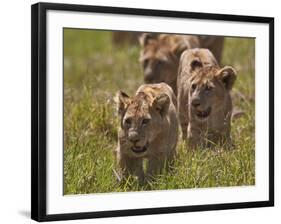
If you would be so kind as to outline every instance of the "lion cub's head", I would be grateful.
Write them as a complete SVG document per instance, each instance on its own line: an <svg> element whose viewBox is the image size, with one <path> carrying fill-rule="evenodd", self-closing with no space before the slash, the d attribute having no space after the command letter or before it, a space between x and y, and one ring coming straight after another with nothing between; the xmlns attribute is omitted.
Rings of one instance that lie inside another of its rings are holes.
<svg viewBox="0 0 281 224"><path fill-rule="evenodd" d="M177 35L164 35L166 34L158 35L153 35L148 33L144 33L139 38L142 49L140 55L140 61L142 65L144 73L144 79L145 83L157 83L164 82L171 86L176 94L176 83L177 75L179 60L181 54L184 50L189 48L188 41L185 41L181 36Z"/></svg>
<svg viewBox="0 0 281 224"><path fill-rule="evenodd" d="M203 66L201 62L195 59L191 63L190 70L191 68L191 76L189 80L189 109L190 107L189 115L191 119L195 119L196 121L203 122L209 120L213 120L210 118L218 119L216 116L216 111L222 110L229 111L232 109L224 107L231 107L230 96L229 92L231 89L236 79L236 71L232 67L228 66L221 68L215 65ZM221 119L225 119L223 116Z"/></svg>
<svg viewBox="0 0 281 224"><path fill-rule="evenodd" d="M130 97L125 93L120 91L117 95L116 99L117 103L117 108L120 118L120 123L121 131L119 134L120 145L121 143L122 145L121 149L126 151L122 153L126 153L132 156L139 157L145 156L149 152L150 148L150 144L157 135L161 130L161 123L164 117L168 113L168 109L170 104L170 99L168 95L164 93L162 93L156 96L142 92L138 92L134 97Z"/></svg>

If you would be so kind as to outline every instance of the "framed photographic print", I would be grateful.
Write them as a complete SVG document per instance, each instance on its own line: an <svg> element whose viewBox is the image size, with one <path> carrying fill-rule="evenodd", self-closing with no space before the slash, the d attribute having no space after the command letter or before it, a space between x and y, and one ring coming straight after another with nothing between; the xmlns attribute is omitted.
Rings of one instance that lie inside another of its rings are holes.
<svg viewBox="0 0 281 224"><path fill-rule="evenodd" d="M32 6L32 202L31 215L33 220L44 221L106 217L198 211L273 206L274 202L274 18L171 11L46 3L39 3Z"/></svg>

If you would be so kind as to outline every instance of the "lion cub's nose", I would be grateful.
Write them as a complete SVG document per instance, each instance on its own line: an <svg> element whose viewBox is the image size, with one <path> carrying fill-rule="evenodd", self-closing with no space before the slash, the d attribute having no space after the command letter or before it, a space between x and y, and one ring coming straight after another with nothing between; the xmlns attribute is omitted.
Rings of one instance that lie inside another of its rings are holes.
<svg viewBox="0 0 281 224"><path fill-rule="evenodd" d="M138 133L134 131L133 131L129 133L128 137L131 142L136 143L140 140L139 137Z"/></svg>
<svg viewBox="0 0 281 224"><path fill-rule="evenodd" d="M197 98L196 98L192 100L192 104L195 108L196 107L200 106L200 100Z"/></svg>

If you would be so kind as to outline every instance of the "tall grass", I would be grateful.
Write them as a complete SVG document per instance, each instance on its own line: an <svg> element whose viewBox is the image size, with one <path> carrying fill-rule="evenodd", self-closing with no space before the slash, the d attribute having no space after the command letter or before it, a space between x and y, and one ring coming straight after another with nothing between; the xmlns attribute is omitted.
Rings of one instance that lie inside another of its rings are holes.
<svg viewBox="0 0 281 224"><path fill-rule="evenodd" d="M114 109L113 97L117 90L122 89L132 95L143 81L141 68L138 61L139 53L139 46L114 46L111 41L112 32L87 30L64 29L64 194L81 194L103 192L114 192L192 188L251 185L255 184L255 105L254 101L255 89L254 53L255 44L254 39L240 38L226 38L222 64L231 65L238 71L238 78L234 90L234 106L245 112L243 116L233 121L231 136L235 145L231 148L218 147L214 150L202 149L192 152L186 151L184 144L180 141L178 147L178 155L171 171L156 177L156 180L141 186L136 182L134 178L130 178L123 183L119 183L113 172L115 165L113 152L117 144L117 136L118 118Z"/></svg>

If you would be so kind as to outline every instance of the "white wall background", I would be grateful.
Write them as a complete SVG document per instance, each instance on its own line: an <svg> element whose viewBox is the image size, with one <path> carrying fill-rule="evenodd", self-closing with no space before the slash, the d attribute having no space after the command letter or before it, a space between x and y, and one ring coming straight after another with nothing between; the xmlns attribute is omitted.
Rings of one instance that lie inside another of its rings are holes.
<svg viewBox="0 0 281 224"><path fill-rule="evenodd" d="M0 14L0 93L0 214L0 223L35 223L29 218L30 214L30 5L36 1L25 1L19 0L9 1L1 1ZM124 224L135 223L161 222L166 223L236 223L277 223L280 218L281 206L280 190L281 185L280 178L280 149L281 144L280 137L280 130L281 126L280 119L281 109L280 104L281 88L277 88L281 80L279 76L281 69L279 62L281 49L280 42L281 37L280 33L281 17L278 1L257 1L235 0L231 1L221 0L203 0L199 1L181 0L160 1L156 0L113 0L59 0L63 3L69 3L97 5L174 10L217 13L275 17L275 97L276 101L275 116L275 154L276 206L272 208L262 208L204 212L142 216L71 221L62 223L120 223Z"/></svg>

